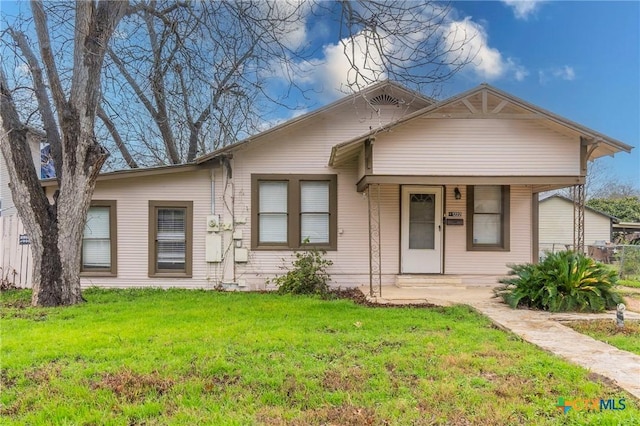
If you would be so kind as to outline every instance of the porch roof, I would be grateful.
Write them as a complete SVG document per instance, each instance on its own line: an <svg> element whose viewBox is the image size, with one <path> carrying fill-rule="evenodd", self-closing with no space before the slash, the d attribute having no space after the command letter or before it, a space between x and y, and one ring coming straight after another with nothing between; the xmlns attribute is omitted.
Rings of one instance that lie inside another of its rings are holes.
<svg viewBox="0 0 640 426"><path fill-rule="evenodd" d="M557 130L583 138L589 146L589 160L621 152L629 152L634 148L622 142L548 111L502 91L485 83L465 92L424 108L390 123L375 128L364 134L333 146L329 161L329 166L337 166L353 160L366 140L374 140L377 134L389 131L398 126L420 117L427 118L440 118L453 119L476 118L542 120L549 126ZM464 105L465 111L452 113L444 111L449 107L459 104ZM470 102L474 97L481 98L481 105L478 109ZM489 97L495 99L496 105L489 107Z"/></svg>
<svg viewBox="0 0 640 426"><path fill-rule="evenodd" d="M374 184L397 185L437 185L435 186L448 185L530 185L533 193L537 193L585 183L585 178L577 176L490 176L464 175L366 175L357 182L357 192L364 192L368 185Z"/></svg>

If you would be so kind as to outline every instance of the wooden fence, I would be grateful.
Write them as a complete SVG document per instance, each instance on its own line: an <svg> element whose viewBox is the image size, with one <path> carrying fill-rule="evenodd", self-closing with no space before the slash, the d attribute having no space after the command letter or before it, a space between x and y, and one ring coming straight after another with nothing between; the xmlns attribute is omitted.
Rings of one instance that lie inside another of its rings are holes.
<svg viewBox="0 0 640 426"><path fill-rule="evenodd" d="M32 283L32 263L31 248L30 244L26 244L28 241L23 225L17 215L0 216L0 279L3 283L7 283L16 287L26 288L30 288Z"/></svg>

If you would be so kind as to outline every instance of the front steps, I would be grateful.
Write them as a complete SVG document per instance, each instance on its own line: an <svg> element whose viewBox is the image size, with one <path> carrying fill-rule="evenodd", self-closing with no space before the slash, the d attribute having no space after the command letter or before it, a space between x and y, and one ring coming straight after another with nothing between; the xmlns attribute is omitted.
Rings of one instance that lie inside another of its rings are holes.
<svg viewBox="0 0 640 426"><path fill-rule="evenodd" d="M458 288L463 287L493 287L499 284L498 281L501 277L490 275L431 275L409 274L396 275L395 286L401 288L443 288L454 287Z"/></svg>

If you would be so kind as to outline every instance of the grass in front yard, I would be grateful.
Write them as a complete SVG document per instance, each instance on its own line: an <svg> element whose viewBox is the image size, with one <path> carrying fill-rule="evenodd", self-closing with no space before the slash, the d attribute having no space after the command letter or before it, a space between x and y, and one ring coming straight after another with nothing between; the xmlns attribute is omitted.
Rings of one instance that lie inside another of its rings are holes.
<svg viewBox="0 0 640 426"><path fill-rule="evenodd" d="M637 400L605 383L589 381L589 373L493 327L487 319L463 306L439 309L411 308L368 308L346 300L327 301L308 297L170 290L86 290L87 304L65 308L28 308L29 293L16 290L2 294L2 356L0 410L5 424L210 424L214 425L241 424L328 424L353 425L412 424L483 425L530 424L629 424L640 416ZM559 399L626 399L626 410L562 413L554 407Z"/></svg>
<svg viewBox="0 0 640 426"><path fill-rule="evenodd" d="M587 335L623 350L629 351L640 355L640 321L636 320L625 320L625 324L623 328L617 328L615 320L584 320L582 321L576 321L564 322L564 324L583 334Z"/></svg>

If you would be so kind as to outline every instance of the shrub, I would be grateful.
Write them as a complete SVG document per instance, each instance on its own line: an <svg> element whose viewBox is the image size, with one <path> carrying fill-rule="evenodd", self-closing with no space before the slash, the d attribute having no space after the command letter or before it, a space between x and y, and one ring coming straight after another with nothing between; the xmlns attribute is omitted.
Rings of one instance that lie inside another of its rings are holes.
<svg viewBox="0 0 640 426"><path fill-rule="evenodd" d="M330 277L325 269L333 264L333 262L324 258L326 252L315 249L311 249L295 253L295 259L292 269L282 276L278 276L271 280L278 288L278 293L283 294L315 294L325 296L329 293L329 289L328 282Z"/></svg>
<svg viewBox="0 0 640 426"><path fill-rule="evenodd" d="M635 278L640 279L640 245L624 245L618 247L618 251L616 255L616 259L619 265L619 274L621 278Z"/></svg>
<svg viewBox="0 0 640 426"><path fill-rule="evenodd" d="M511 266L510 277L500 280L506 285L496 288L496 294L512 307L523 306L555 312L562 311L586 311L597 312L613 308L622 301L621 297L613 288L617 280L617 273L581 253L569 251L550 254L539 264L524 264Z"/></svg>

